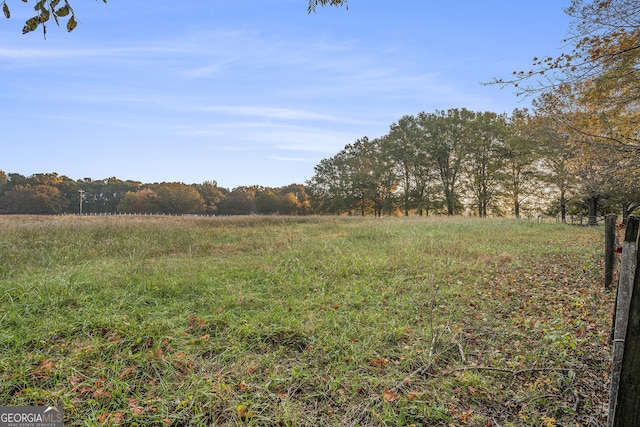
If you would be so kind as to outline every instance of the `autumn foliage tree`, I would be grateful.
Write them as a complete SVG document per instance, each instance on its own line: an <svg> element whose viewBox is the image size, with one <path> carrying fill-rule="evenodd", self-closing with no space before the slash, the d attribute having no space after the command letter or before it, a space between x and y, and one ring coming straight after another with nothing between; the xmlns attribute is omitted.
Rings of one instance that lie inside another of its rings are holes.
<svg viewBox="0 0 640 427"><path fill-rule="evenodd" d="M526 71L514 71L511 79L497 79L497 83L515 86L520 94L557 94L566 100L571 97L571 102L566 104L575 112L580 113L580 121L574 121L576 133L582 142L608 144L623 147L637 147L640 143L636 130L640 114L640 4L635 0L574 0L565 11L573 19L569 29L569 35L565 42L571 49L557 56L534 57L532 70Z"/></svg>
<svg viewBox="0 0 640 427"><path fill-rule="evenodd" d="M64 199L57 188L53 186L40 184L41 185L18 185L6 192L0 200L0 213L29 214L58 214L63 212L64 208Z"/></svg>
<svg viewBox="0 0 640 427"><path fill-rule="evenodd" d="M617 200L625 216L636 207L635 197L636 165L640 163L640 139L637 130L640 119L640 4L635 0L573 0L565 11L572 19L565 45L570 47L559 55L534 58L532 70L514 72L511 79L500 79L495 82L516 87L519 94L540 96L534 101L539 114L553 126L566 148L560 148L560 152L572 152L573 157L561 167L568 166L578 186L577 194L585 200L589 208L590 223L594 224L598 205L603 200Z"/></svg>

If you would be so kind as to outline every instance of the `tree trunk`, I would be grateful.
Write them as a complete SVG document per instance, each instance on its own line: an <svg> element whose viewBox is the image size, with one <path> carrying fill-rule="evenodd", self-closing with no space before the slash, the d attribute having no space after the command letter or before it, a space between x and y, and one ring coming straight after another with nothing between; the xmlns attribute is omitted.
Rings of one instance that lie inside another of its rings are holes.
<svg viewBox="0 0 640 427"><path fill-rule="evenodd" d="M598 198L594 195L589 198L588 205L589 211L588 226L596 226L597 224L597 202Z"/></svg>
<svg viewBox="0 0 640 427"><path fill-rule="evenodd" d="M520 217L520 204L519 200L515 200L514 207L515 218L516 217L518 220Z"/></svg>
<svg viewBox="0 0 640 427"><path fill-rule="evenodd" d="M452 195L448 194L446 196L447 211L447 215L449 216L453 216L454 214L454 208L453 199Z"/></svg>
<svg viewBox="0 0 640 427"><path fill-rule="evenodd" d="M566 201L565 190L561 190L560 198L561 218L563 224L566 224L566 206L567 202Z"/></svg>
<svg viewBox="0 0 640 427"><path fill-rule="evenodd" d="M615 252L616 230L616 224L617 216L614 214L607 214L605 220L605 274L604 285L606 289L610 289L613 281L613 275L615 263Z"/></svg>

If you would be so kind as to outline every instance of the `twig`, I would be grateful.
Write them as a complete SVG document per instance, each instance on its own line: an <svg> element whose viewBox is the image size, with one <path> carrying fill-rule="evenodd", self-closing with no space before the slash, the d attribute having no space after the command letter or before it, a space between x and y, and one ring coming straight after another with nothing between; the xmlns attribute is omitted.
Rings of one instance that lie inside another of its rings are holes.
<svg viewBox="0 0 640 427"><path fill-rule="evenodd" d="M462 363L466 364L466 360L462 345L461 344L460 342L457 342L458 349L460 354Z"/></svg>
<svg viewBox="0 0 640 427"><path fill-rule="evenodd" d="M561 368L547 367L535 368L513 369L495 367L485 366L464 366L457 368L453 369L453 371L476 370L481 370L496 371L501 372L508 373L514 376L529 372L546 371L553 371L566 372L574 370L570 368Z"/></svg>
<svg viewBox="0 0 640 427"><path fill-rule="evenodd" d="M541 399L550 398L554 398L558 399L560 396L552 394L546 394L548 395L535 396L531 398L526 400L527 401L522 401L523 405L527 405L536 400Z"/></svg>

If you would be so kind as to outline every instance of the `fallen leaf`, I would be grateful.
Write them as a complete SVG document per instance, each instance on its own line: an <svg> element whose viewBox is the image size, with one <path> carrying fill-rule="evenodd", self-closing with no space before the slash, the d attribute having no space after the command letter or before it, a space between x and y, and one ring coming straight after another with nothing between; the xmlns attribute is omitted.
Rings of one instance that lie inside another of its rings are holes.
<svg viewBox="0 0 640 427"><path fill-rule="evenodd" d="M462 422L466 422L469 417L473 412L473 411L471 408L460 415L459 417Z"/></svg>
<svg viewBox="0 0 640 427"><path fill-rule="evenodd" d="M386 359L378 358L380 359L370 360L369 362L370 366L378 368L381 368L387 366L389 363L390 362Z"/></svg>
<svg viewBox="0 0 640 427"><path fill-rule="evenodd" d="M388 390L390 389L385 388L383 395L386 402L392 402L398 400L398 394L396 390L394 389Z"/></svg>

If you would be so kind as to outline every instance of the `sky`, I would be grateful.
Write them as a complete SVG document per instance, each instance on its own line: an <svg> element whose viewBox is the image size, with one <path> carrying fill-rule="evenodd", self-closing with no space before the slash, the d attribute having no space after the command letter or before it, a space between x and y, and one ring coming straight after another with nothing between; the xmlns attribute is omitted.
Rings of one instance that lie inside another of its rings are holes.
<svg viewBox="0 0 640 427"><path fill-rule="evenodd" d="M255 185L274 187L303 183L314 175L314 166L361 137L378 138L403 116L456 108L502 113L529 106L532 99L517 97L513 89L480 83L510 76L512 70L529 70L534 56L556 55L561 51L570 20L563 12L570 0L349 0L349 8L319 7L316 14L307 14L307 0L191 0L187 1L69 0L79 24L72 34L50 22L45 41L41 30L22 36L22 25L33 13L34 1L7 0L12 18L0 20L0 171L25 175L55 172L73 179L118 177L147 183L166 182L200 183L211 180L226 188Z"/></svg>

